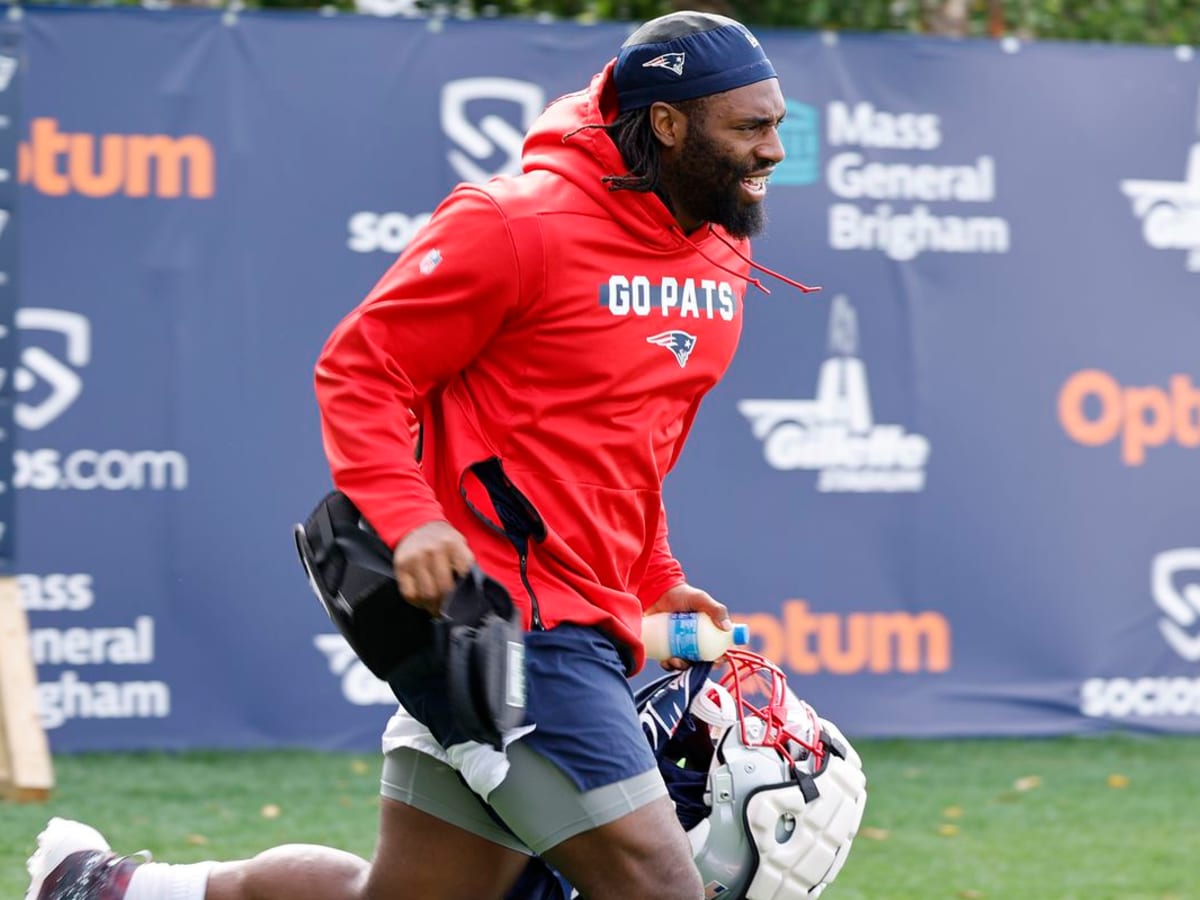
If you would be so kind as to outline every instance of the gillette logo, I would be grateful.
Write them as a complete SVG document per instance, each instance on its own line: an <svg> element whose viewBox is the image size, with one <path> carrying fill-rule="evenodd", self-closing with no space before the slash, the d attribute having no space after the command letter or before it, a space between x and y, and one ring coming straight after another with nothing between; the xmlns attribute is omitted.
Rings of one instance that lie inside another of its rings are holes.
<svg viewBox="0 0 1200 900"><path fill-rule="evenodd" d="M738 402L738 409L750 422L753 435L763 442L766 463L777 470L816 470L818 492L921 492L925 484L925 468L930 452L930 443L924 436L907 432L902 426L875 423L864 362L857 357L857 316L849 301L842 295L833 300L830 318L830 357L820 366L815 399L746 399Z"/></svg>
<svg viewBox="0 0 1200 900"><path fill-rule="evenodd" d="M1134 215L1142 220L1143 238L1152 249L1182 250L1187 252L1186 266L1188 271L1200 273L1200 143L1196 143L1190 150L1184 181L1123 180L1120 185L1121 189L1131 200Z"/></svg>

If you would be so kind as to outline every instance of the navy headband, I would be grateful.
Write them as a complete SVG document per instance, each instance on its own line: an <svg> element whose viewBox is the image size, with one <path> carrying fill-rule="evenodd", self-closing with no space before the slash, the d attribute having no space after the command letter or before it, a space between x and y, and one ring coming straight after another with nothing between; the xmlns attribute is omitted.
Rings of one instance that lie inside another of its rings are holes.
<svg viewBox="0 0 1200 900"><path fill-rule="evenodd" d="M623 47L618 56L614 75L620 113L645 107L657 101L674 102L715 94L776 77L776 72L756 39L744 26L732 22L713 29L685 35L665 41L639 44Z"/></svg>

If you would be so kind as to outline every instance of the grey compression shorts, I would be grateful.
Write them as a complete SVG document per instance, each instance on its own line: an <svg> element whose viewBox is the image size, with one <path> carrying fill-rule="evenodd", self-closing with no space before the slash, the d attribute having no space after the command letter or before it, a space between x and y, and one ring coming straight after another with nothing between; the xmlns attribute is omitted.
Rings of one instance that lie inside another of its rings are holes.
<svg viewBox="0 0 1200 900"><path fill-rule="evenodd" d="M406 686L402 707L384 735L385 759L382 781L382 795L408 804L505 847L540 854L575 835L609 823L666 795L666 788L640 721L620 651L612 640L593 627L562 623L550 629L525 634L526 724L534 727L506 747L508 770L500 784L488 792L486 805L453 768L421 753L412 743L395 743L392 727L402 715L435 735L454 735L444 721L448 706L444 678L435 677L422 684Z"/></svg>
<svg viewBox="0 0 1200 900"><path fill-rule="evenodd" d="M489 795L489 804L508 826L507 830L488 813L479 797L468 788L452 768L427 754L405 747L386 753L381 781L381 795L409 805L492 842L520 852L539 854L578 834L613 821L668 794L658 769L583 792L554 765L518 739L506 748L510 767L504 781Z"/></svg>

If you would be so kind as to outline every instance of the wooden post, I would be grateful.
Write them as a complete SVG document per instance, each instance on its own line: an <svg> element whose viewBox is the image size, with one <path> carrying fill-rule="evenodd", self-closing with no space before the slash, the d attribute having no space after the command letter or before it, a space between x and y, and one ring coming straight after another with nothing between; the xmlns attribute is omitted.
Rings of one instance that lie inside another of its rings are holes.
<svg viewBox="0 0 1200 900"><path fill-rule="evenodd" d="M21 605L15 577L0 575L0 796L16 802L41 802L47 799L54 784L53 768L47 738L38 718L36 673L30 651L27 618Z"/></svg>

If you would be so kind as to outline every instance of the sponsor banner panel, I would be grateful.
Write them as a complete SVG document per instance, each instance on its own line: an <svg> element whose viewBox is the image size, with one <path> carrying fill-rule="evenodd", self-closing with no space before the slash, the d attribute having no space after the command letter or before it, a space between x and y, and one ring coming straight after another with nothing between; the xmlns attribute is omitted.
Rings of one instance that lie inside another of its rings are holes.
<svg viewBox="0 0 1200 900"><path fill-rule="evenodd" d="M744 314L744 342L725 379L707 399L667 489L672 545L693 582L723 599L806 697L853 735L1067 734L1115 727L1200 732L1200 500L1191 488L1200 451L1200 293L1200 63L1172 50L766 32L759 35L781 75L788 114L779 131L788 155L769 181L767 233L755 242L756 260L824 290L812 295L644 276L637 266L603 275L586 298L596 314L629 322L631 342L684 369L704 336L685 320ZM10 302L0 412L9 398L15 444L2 461L20 517L16 569L39 671L41 716L56 750L205 746L374 747L394 701L335 634L307 588L289 534L329 487L312 390L312 365L324 339L412 239L453 185L518 171L522 134L549 100L583 86L628 34L627 26L71 9L28 11L12 29L30 66L7 69L0 39L0 137L12 136L10 178L0 178L0 210L21 201L19 255L11 223L0 231L0 272L21 272L21 297L0 282L0 317Z"/></svg>
<svg viewBox="0 0 1200 900"><path fill-rule="evenodd" d="M11 23L4 23L0 28L0 575L8 576L14 573L16 528L12 462L15 443L13 413L13 376L17 353L17 342L14 330L14 316L19 300L19 232L21 217L18 206L17 173L20 130L20 99L27 61L24 55L22 30Z"/></svg>

